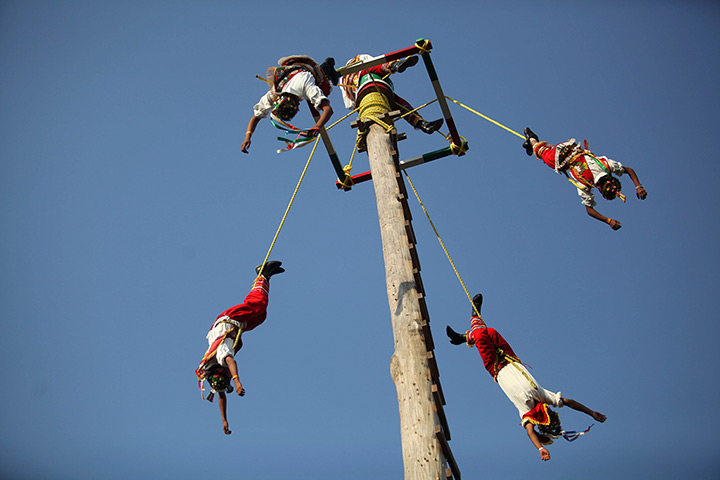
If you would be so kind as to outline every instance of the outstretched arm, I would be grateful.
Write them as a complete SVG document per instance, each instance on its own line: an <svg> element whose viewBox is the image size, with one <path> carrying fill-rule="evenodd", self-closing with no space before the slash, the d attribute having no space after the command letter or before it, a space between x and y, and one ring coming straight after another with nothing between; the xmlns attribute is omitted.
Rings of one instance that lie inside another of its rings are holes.
<svg viewBox="0 0 720 480"><path fill-rule="evenodd" d="M562 402L564 406L568 406L572 409L579 411L588 415L595 419L597 421L601 423L605 422L606 416L596 411L590 409L581 403L571 399L566 398L562 398Z"/></svg>
<svg viewBox="0 0 720 480"><path fill-rule="evenodd" d="M639 199L644 200L647 196L647 192L641 184L635 172L632 168L625 166L624 171L629 175L635 186L636 190L636 194Z"/></svg>
<svg viewBox="0 0 720 480"><path fill-rule="evenodd" d="M607 223L613 230L617 230L621 228L621 224L620 221L608 218L604 216L598 212L592 207L586 206L586 210L589 215L594 218L604 223Z"/></svg>
<svg viewBox="0 0 720 480"><path fill-rule="evenodd" d="M250 120L248 124L246 133L245 138L241 146L242 152L247 153L251 143L251 138L254 132L256 127L261 119L260 117L253 115Z"/></svg>
<svg viewBox="0 0 720 480"><path fill-rule="evenodd" d="M331 117L333 113L333 110L328 100L327 99L323 99L320 104L321 110L319 117L318 117L315 126L303 132L306 136L310 137L314 137L318 135L320 128L324 126Z"/></svg>
<svg viewBox="0 0 720 480"><path fill-rule="evenodd" d="M245 396L245 390L240 382L236 362L232 356L228 356L224 359L232 376L233 382L234 380L235 388L239 396Z"/></svg>
<svg viewBox="0 0 720 480"><path fill-rule="evenodd" d="M227 400L225 392L220 392L218 402L220 410L223 426L223 430L226 435L229 435L233 432L229 429L229 425L227 419Z"/></svg>
<svg viewBox="0 0 720 480"><path fill-rule="evenodd" d="M527 422L525 426L526 431L528 436L530 440L533 444L538 450L540 454L543 461L546 461L550 459L550 455L548 450L541 443L532 423Z"/></svg>

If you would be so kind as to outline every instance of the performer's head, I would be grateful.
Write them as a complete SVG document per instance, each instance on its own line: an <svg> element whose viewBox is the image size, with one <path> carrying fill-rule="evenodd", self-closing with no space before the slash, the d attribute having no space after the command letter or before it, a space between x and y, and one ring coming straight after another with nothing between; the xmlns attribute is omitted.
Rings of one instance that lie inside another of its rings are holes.
<svg viewBox="0 0 720 480"><path fill-rule="evenodd" d="M551 409L547 407L548 416L550 420L549 424L545 425L538 425L538 430L541 442L541 443L546 444L552 443L552 438L560 436L562 433L562 429L558 413Z"/></svg>
<svg viewBox="0 0 720 480"><path fill-rule="evenodd" d="M279 95L274 104L272 112L275 116L288 123L299 111L300 100L297 96L287 93L283 93Z"/></svg>
<svg viewBox="0 0 720 480"><path fill-rule="evenodd" d="M622 186L619 180L611 175L605 175L597 182L597 186L601 193L604 198L608 200L613 200L620 194Z"/></svg>
<svg viewBox="0 0 720 480"><path fill-rule="evenodd" d="M229 368L216 365L210 369L209 373L205 377L214 392L232 392L231 378Z"/></svg>
<svg viewBox="0 0 720 480"><path fill-rule="evenodd" d="M474 296L472 300L474 307L472 311L472 316L480 315L481 314L481 310L483 299L483 297L481 293L479 293Z"/></svg>

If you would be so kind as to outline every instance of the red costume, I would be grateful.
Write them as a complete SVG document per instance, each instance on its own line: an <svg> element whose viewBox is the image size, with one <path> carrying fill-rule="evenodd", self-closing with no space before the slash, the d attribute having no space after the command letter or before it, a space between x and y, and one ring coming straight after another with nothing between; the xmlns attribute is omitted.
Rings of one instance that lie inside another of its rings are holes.
<svg viewBox="0 0 720 480"><path fill-rule="evenodd" d="M390 71L389 63L385 63L350 75L343 78L342 94L346 108L351 109L356 108L359 99L363 97L367 92L381 90L395 105L403 108L405 112L413 111L413 107L409 102L395 93L393 83L388 76L395 72ZM404 117L407 122L412 126L416 128L423 119L417 112L414 112ZM347 66L360 62L372 59L371 55L363 54L355 57L347 62Z"/></svg>
<svg viewBox="0 0 720 480"><path fill-rule="evenodd" d="M226 310L218 316L207 335L209 346L198 367L196 373L201 384L207 373L208 368L216 364L223 365L222 359L216 357L219 348L225 348L226 355L230 353L230 347L235 354L242 346L241 336L243 332L250 331L263 323L266 318L268 301L269 281L260 275L255 281L253 287L244 302ZM225 341L226 347L222 347Z"/></svg>
<svg viewBox="0 0 720 480"><path fill-rule="evenodd" d="M476 346L482 358L485 368L495 379L498 373L504 366L508 364L508 356L516 361L518 360L512 348L501 335L493 328L482 326L482 320L478 317L471 318L471 330L467 332L467 344Z"/></svg>

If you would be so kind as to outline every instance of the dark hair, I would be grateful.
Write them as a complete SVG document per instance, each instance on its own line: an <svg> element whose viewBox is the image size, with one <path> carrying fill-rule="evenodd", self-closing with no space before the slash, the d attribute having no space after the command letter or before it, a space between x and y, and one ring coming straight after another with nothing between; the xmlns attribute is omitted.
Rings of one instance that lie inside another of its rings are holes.
<svg viewBox="0 0 720 480"><path fill-rule="evenodd" d="M610 175L605 175L597 182L597 186L601 193L604 198L608 200L611 200L617 197L618 193L620 193L622 187L620 182L617 178Z"/></svg>
<svg viewBox="0 0 720 480"><path fill-rule="evenodd" d="M284 121L289 122L298 112L300 103L299 98L293 95L286 94L282 94L276 101L272 111L274 115Z"/></svg>
<svg viewBox="0 0 720 480"><path fill-rule="evenodd" d="M207 371L206 379L210 385L215 391L219 392L227 390L230 385L230 374L228 369L219 365L214 365Z"/></svg>
<svg viewBox="0 0 720 480"><path fill-rule="evenodd" d="M550 421L549 425L538 425L538 430L542 435L547 436L554 436L556 437L560 435L562 431L559 416L553 409L547 408L548 414Z"/></svg>

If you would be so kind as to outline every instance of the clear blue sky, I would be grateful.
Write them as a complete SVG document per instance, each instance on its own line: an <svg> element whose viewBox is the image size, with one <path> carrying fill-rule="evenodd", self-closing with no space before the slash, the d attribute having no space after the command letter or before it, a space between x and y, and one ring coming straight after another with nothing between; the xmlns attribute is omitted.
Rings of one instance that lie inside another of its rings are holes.
<svg viewBox="0 0 720 480"><path fill-rule="evenodd" d="M268 321L247 336L238 360L248 396L229 400L230 437L223 435L217 405L201 400L193 373L206 347L205 333L217 314L243 299L272 239L311 149L277 155L276 130L265 120L259 125L249 156L239 151L252 106L267 88L254 77L288 53L337 58L338 64L359 53L380 54L411 46L419 36L433 40L432 56L446 94L518 131L529 125L548 142L587 138L593 150L635 168L649 194L639 202L626 176L627 204L599 200L598 211L624 222L618 233L587 216L572 185L523 151L519 138L456 106L451 111L471 151L415 168L410 173L470 291L485 293L484 318L505 336L542 384L608 414L608 421L575 443L555 442L551 462L542 463L519 426L516 411L484 370L477 352L448 344L443 333L447 323L462 331L469 325L469 303L415 200L411 204L455 457L465 478L716 478L720 463L712 421L718 410L718 216L713 205L719 169L716 160L720 99L720 5L715 2L497 2L331 3L196 1L5 1L0 2L0 148L1 358L6 368L0 407L0 477L38 479L198 478L209 473L246 479L403 478L397 400L388 367L393 345L374 192L369 182L346 193L335 189L333 171L323 150L316 154L271 257L283 260L288 272L273 279ZM432 99L430 83L421 65L396 78L396 90L416 105ZM399 145L403 159L446 146L446 140L398 126L409 138ZM343 163L349 160L355 135L347 120L330 131ZM589 418L564 408L560 412L566 429L586 428ZM338 119L345 112L337 88L330 97ZM354 173L367 170L367 157L358 155ZM312 125L304 106L296 123ZM431 119L441 116L435 104L425 114Z"/></svg>

